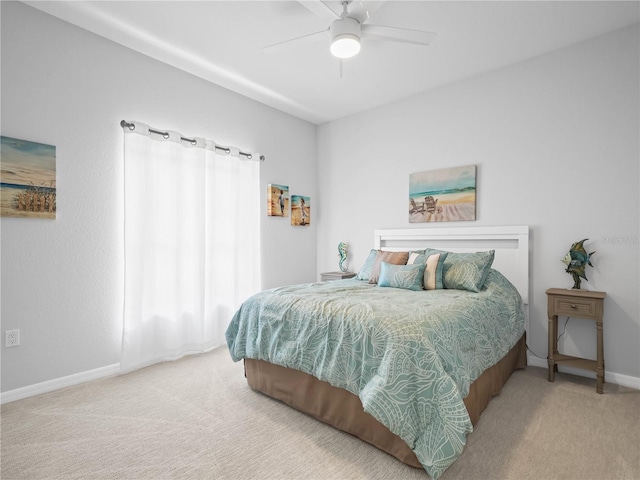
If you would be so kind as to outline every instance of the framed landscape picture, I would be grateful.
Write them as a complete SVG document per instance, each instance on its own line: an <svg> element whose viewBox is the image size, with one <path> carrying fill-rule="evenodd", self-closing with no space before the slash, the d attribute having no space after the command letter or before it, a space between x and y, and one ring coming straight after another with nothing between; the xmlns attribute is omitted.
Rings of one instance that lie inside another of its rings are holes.
<svg viewBox="0 0 640 480"><path fill-rule="evenodd" d="M298 226L306 226L310 225L310 197L303 196L297 195L292 195L291 200L291 225Z"/></svg>
<svg viewBox="0 0 640 480"><path fill-rule="evenodd" d="M289 215L290 204L289 195L289 187L287 186L275 184L269 184L267 188L267 216L275 216L288 217Z"/></svg>
<svg viewBox="0 0 640 480"><path fill-rule="evenodd" d="M8 137L0 136L0 159L1 173L0 196L0 215L11 217L56 219L56 147L44 144Z"/></svg>
<svg viewBox="0 0 640 480"><path fill-rule="evenodd" d="M476 220L476 165L467 165L469 166L456 167L410 174L409 201L409 223L432 222L470 221Z"/></svg>

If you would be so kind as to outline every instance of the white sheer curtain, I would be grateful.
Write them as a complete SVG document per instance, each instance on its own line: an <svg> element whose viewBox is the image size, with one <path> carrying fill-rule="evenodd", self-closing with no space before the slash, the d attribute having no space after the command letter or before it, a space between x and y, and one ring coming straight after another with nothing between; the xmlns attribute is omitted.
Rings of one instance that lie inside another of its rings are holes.
<svg viewBox="0 0 640 480"><path fill-rule="evenodd" d="M226 327L241 302L260 289L260 268L259 161L247 159L232 147L227 155L217 153L214 142L200 138L194 139L196 145L184 140L178 132L168 132L164 135L151 133L147 125L135 121L135 129L125 128L124 182L125 186L125 261L124 324L121 369L130 370L161 361L208 350L224 343Z"/></svg>

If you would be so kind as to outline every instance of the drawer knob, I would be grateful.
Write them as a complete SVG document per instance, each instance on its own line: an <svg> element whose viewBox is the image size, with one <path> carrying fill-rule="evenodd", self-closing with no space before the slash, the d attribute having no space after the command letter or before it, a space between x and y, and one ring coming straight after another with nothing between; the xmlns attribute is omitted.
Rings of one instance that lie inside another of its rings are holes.
<svg viewBox="0 0 640 480"><path fill-rule="evenodd" d="M569 306L573 309L576 309L577 308L576 304L572 304Z"/></svg>

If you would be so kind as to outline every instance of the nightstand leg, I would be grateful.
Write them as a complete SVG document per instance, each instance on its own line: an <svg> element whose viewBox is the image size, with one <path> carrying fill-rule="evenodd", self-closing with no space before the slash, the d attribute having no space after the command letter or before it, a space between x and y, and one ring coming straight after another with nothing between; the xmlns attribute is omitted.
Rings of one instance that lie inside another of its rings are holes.
<svg viewBox="0 0 640 480"><path fill-rule="evenodd" d="M549 316L548 333L548 382L554 382L555 378L555 373L557 370L554 359L554 356L557 349L557 316Z"/></svg>
<svg viewBox="0 0 640 480"><path fill-rule="evenodd" d="M596 324L597 330L597 356L596 367L597 385L596 389L598 393L603 394L603 384L605 380L604 369L603 341L603 325L601 320L597 320Z"/></svg>

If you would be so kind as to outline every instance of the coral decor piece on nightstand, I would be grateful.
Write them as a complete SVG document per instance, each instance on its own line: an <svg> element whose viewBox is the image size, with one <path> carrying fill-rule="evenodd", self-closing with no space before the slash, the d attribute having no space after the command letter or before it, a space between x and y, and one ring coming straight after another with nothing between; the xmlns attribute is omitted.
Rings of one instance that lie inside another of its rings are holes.
<svg viewBox="0 0 640 480"><path fill-rule="evenodd" d="M344 242L340 242L338 246L338 253L340 258L339 263L339 268L341 272L347 272L347 263L346 265L347 257L347 249L348 245Z"/></svg>
<svg viewBox="0 0 640 480"><path fill-rule="evenodd" d="M567 265L565 271L573 276L574 284L573 289L580 289L581 285L581 277L588 281L585 270L587 265L593 266L589 258L597 252L586 253L583 243L589 239L584 239L580 241L573 243L569 251L561 261Z"/></svg>

